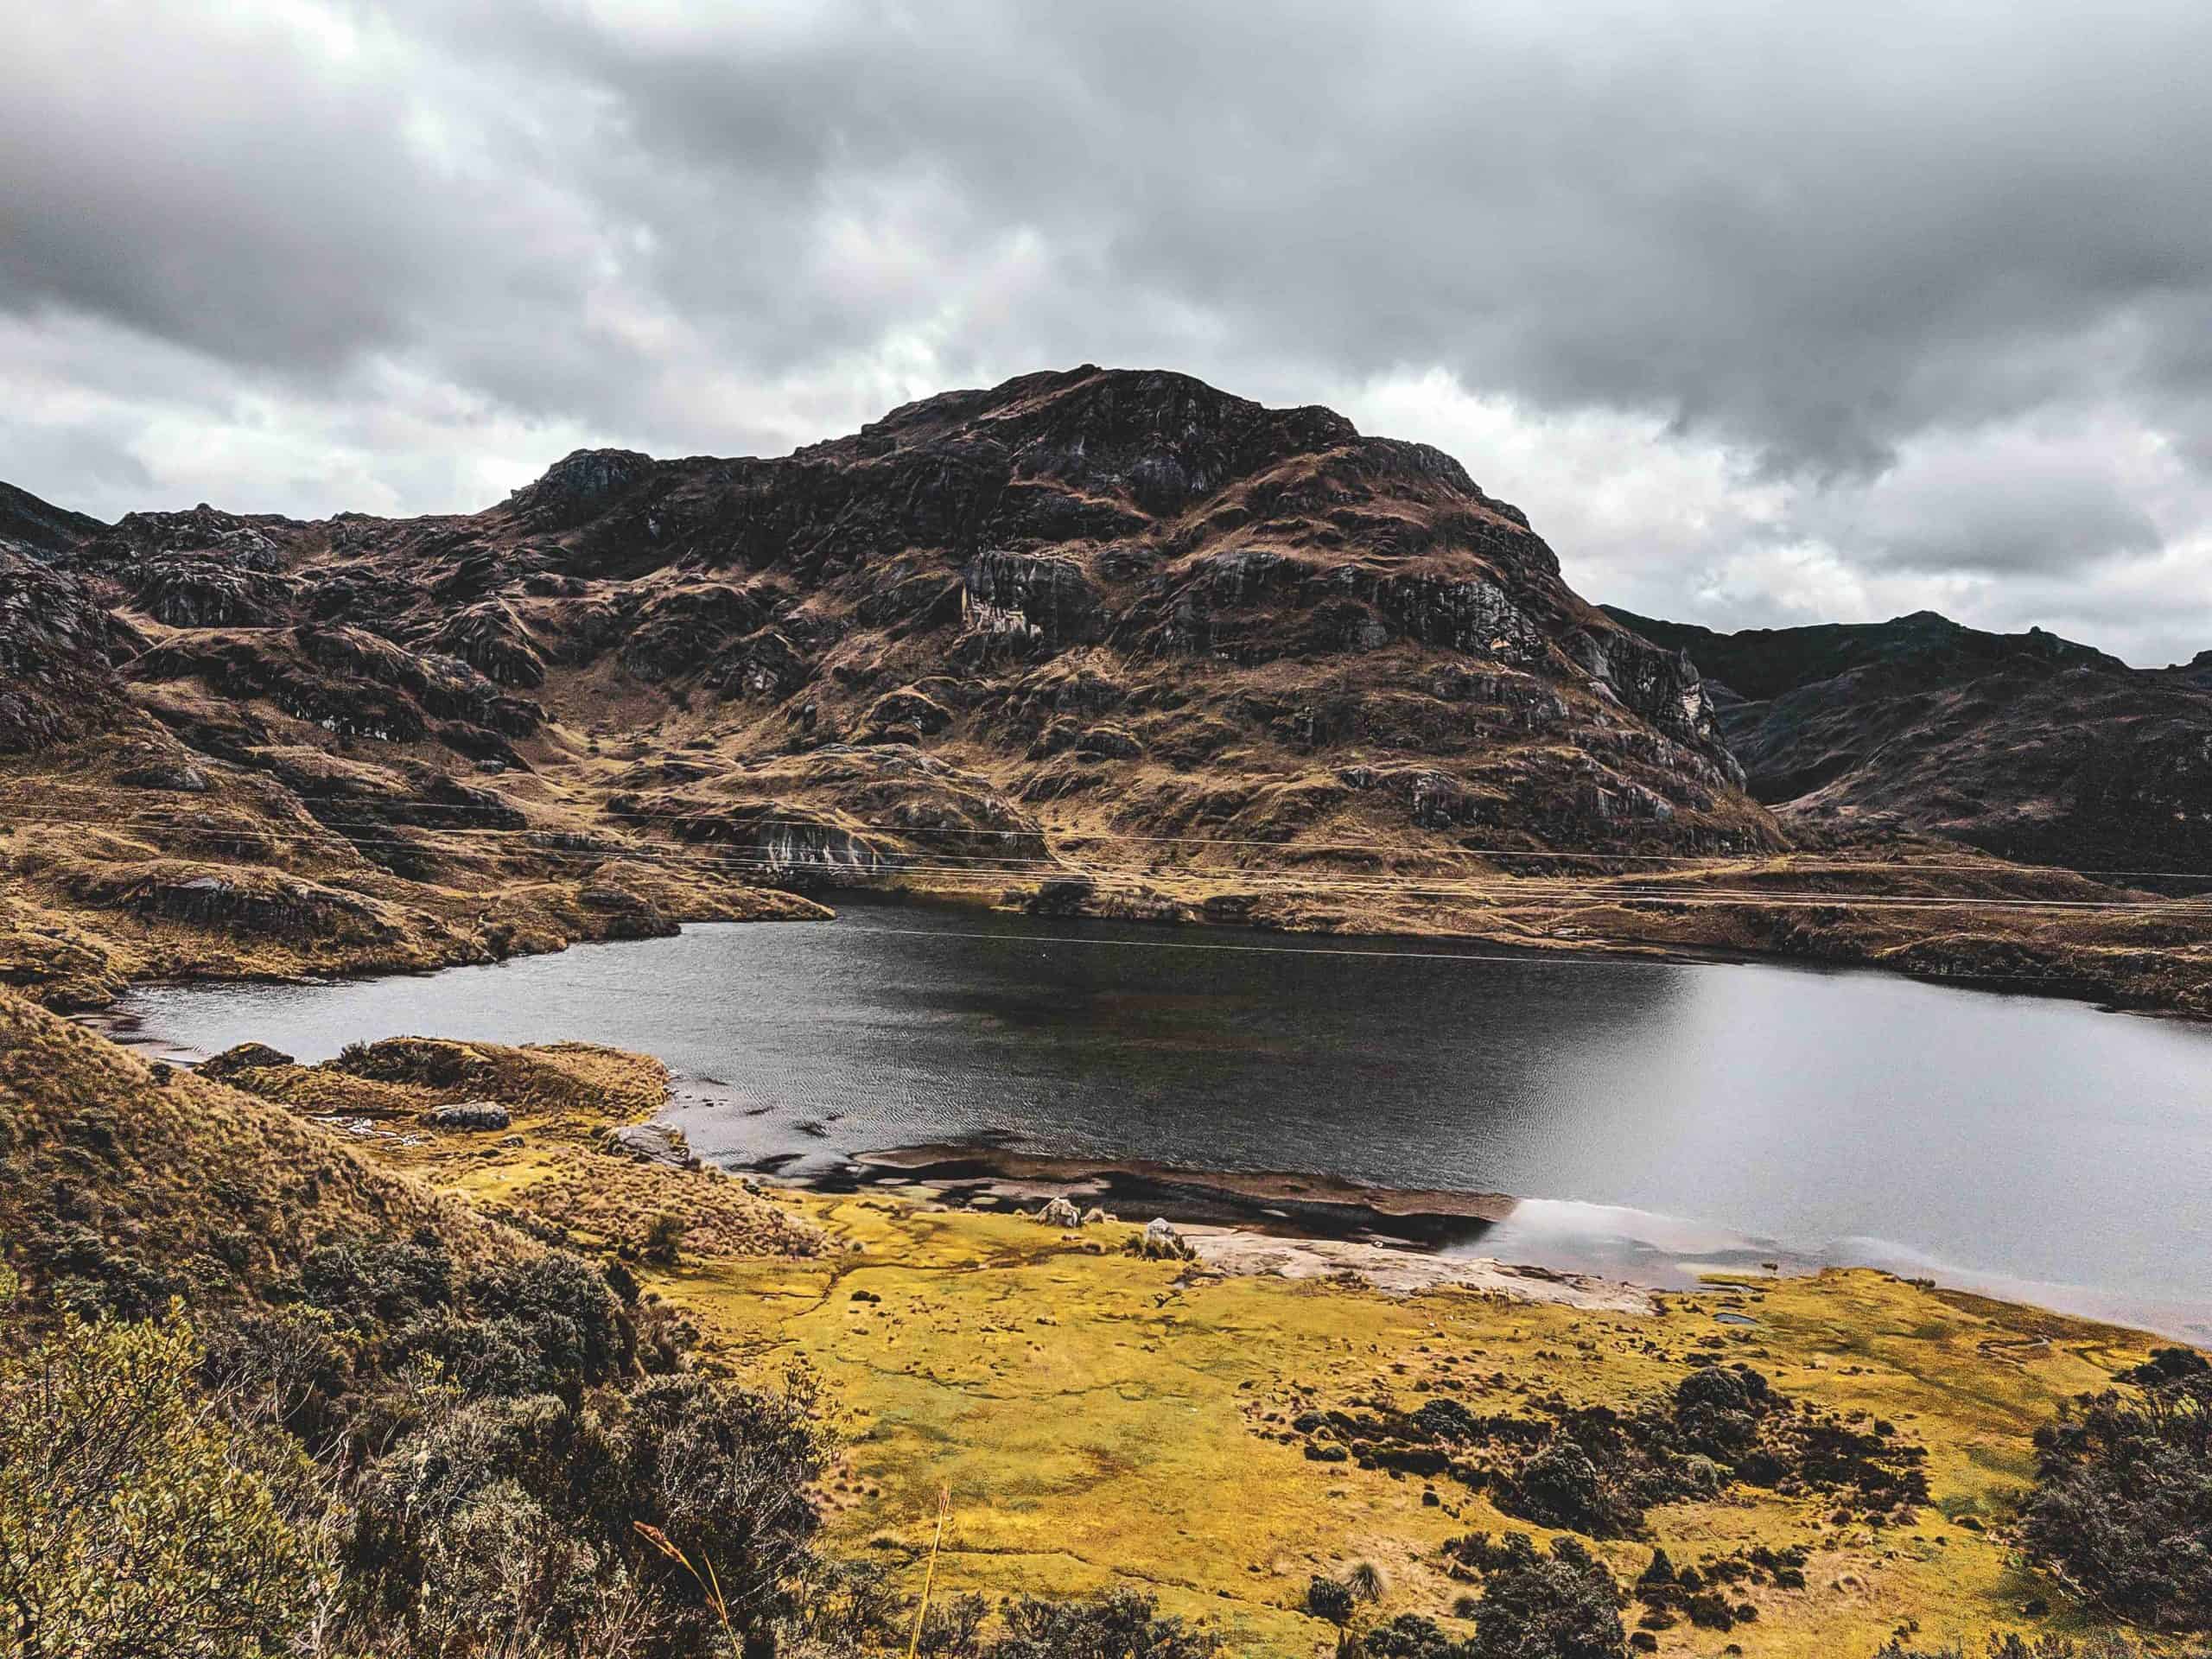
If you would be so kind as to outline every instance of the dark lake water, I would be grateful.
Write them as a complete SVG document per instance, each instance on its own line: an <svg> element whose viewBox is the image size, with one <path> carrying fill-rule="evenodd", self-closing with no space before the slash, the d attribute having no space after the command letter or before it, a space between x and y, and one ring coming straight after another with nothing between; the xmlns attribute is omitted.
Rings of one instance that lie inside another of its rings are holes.
<svg viewBox="0 0 2212 1659"><path fill-rule="evenodd" d="M819 1171L858 1151L950 1140L985 1139L1043 1153L1143 1157L1208 1169L1322 1171L1385 1185L1510 1193L1531 1201L1471 1247L1494 1255L1647 1274L1759 1258L1867 1262L2202 1335L2212 1294L2212 1030L2051 1001L1945 988L1871 973L1507 955L1436 941L1322 940L912 909L854 909L834 924L698 926L678 936L425 976L334 984L149 988L124 1005L145 1033L208 1052L251 1038L315 1060L351 1041L410 1033L514 1042L584 1038L653 1052L687 1083L683 1123L702 1154Z"/></svg>

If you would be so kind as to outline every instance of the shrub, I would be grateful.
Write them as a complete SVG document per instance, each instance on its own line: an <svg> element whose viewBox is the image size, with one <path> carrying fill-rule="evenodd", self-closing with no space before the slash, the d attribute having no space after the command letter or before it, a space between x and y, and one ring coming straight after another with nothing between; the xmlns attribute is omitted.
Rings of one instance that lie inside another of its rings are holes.
<svg viewBox="0 0 2212 1659"><path fill-rule="evenodd" d="M1368 1632L1360 1643L1363 1652L1376 1659L1471 1659L1472 1645L1457 1643L1433 1621L1419 1614L1405 1612Z"/></svg>
<svg viewBox="0 0 2212 1659"><path fill-rule="evenodd" d="M1340 1625L1345 1624L1351 1618L1355 1605L1352 1592L1344 1585L1329 1577L1316 1574L1311 1579L1305 1599L1306 1610L1312 1616Z"/></svg>
<svg viewBox="0 0 2212 1659"><path fill-rule="evenodd" d="M629 1327L602 1275L575 1255L550 1251L471 1280L466 1299L481 1319L486 1315L521 1357L518 1375L487 1374L476 1391L509 1394L546 1390L575 1402L583 1390L632 1371L636 1356Z"/></svg>
<svg viewBox="0 0 2212 1659"><path fill-rule="evenodd" d="M818 1519L806 1490L821 1469L809 1397L757 1393L689 1374L596 1390L575 1410L550 1395L450 1401L372 1465L359 1484L346 1554L348 1619L365 1638L397 1629L406 1650L469 1653L504 1633L568 1650L627 1606L655 1632L656 1653L704 1653L717 1638L721 1619L699 1581L642 1540L639 1523L664 1535L711 1576L741 1637L766 1631L798 1611L797 1590L815 1567L810 1546ZM856 1612L846 1621L858 1630L870 1622Z"/></svg>
<svg viewBox="0 0 2212 1659"><path fill-rule="evenodd" d="M1528 1535L1516 1533L1494 1547L1484 1534L1470 1535L1449 1547L1453 1556L1483 1573L1483 1592L1475 1612L1476 1634L1466 1648L1467 1659L1618 1659L1624 1643L1619 1592L1608 1569L1573 1537L1554 1540L1548 1554L1539 1554Z"/></svg>
<svg viewBox="0 0 2212 1659"><path fill-rule="evenodd" d="M1218 1650L1218 1637L1187 1626L1179 1618L1158 1618L1154 1599L1122 1589L1090 1600L1054 1602L1027 1597L1007 1603L1001 1610L1005 1632L985 1649L988 1659L1206 1659Z"/></svg>
<svg viewBox="0 0 2212 1659"><path fill-rule="evenodd" d="M317 1306L356 1321L394 1325L430 1309L450 1306L454 1298L453 1264L447 1250L435 1242L373 1241L325 1244L310 1250L300 1263L300 1281L305 1296Z"/></svg>
<svg viewBox="0 0 2212 1659"><path fill-rule="evenodd" d="M2031 1554L2111 1611L2156 1629L2198 1630L2212 1624L2212 1374L2183 1360L2160 1357L2130 1374L2135 1392L2110 1391L2068 1403L2056 1422L2038 1431L2037 1484L2024 1510L2024 1535Z"/></svg>
<svg viewBox="0 0 2212 1659"><path fill-rule="evenodd" d="M22 1357L0 1359L0 1644L10 1652L53 1659L122 1659L155 1653L221 1659L271 1652L304 1626L319 1587L319 1568L308 1540L286 1517L275 1482L276 1452L228 1423L194 1388L200 1352L190 1329L176 1315L162 1325L85 1325L66 1315L57 1334Z"/></svg>
<svg viewBox="0 0 2212 1659"><path fill-rule="evenodd" d="M739 1630L762 1628L792 1611L791 1594L810 1560L810 1542L820 1519L806 1489L821 1474L822 1446L811 1423L816 1403L804 1389L772 1395L688 1374L645 1381L624 1394L596 1396L569 1478L601 1535L627 1543L640 1520L663 1530L695 1560L711 1566ZM696 1584L655 1557L647 1580L660 1595L703 1624L705 1603Z"/></svg>

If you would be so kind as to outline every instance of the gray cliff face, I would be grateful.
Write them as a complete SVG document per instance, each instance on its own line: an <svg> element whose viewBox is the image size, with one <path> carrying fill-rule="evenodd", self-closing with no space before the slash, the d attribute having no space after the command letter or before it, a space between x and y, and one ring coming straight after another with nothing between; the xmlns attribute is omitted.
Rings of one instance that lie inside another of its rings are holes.
<svg viewBox="0 0 2212 1659"><path fill-rule="evenodd" d="M125 711L123 688L112 665L143 648L145 641L99 603L86 584L73 575L54 569L32 554L0 547L0 753L20 753L71 740L114 725Z"/></svg>

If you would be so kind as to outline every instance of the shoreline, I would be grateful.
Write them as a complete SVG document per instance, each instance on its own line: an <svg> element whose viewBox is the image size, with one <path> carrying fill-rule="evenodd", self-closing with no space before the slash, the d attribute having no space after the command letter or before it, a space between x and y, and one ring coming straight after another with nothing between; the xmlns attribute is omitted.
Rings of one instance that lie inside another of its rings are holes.
<svg viewBox="0 0 2212 1659"><path fill-rule="evenodd" d="M830 1196L880 1192L950 1211L1032 1218L1053 1198L1104 1210L1123 1223L1166 1218L1215 1270L1302 1279L1353 1274L1392 1294L1452 1285L1507 1294L1627 1309L1668 1296L1772 1285L1832 1270L1877 1272L1902 1282L2201 1346L2212 1345L2212 1305L2160 1300L2063 1282L2035 1281L1925 1259L1790 1249L1713 1224L1613 1206L1508 1195L1386 1187L1314 1173L1211 1171L1141 1160L1039 1154L982 1142L935 1142L852 1154L849 1171L787 1177L761 1160L727 1166L767 1185ZM1535 1212L1642 1227L1656 1236L1613 1240L1642 1247L1639 1255L1609 1251L1599 1233L1534 1252L1483 1249L1494 1229ZM1537 1294L1548 1283L1567 1294Z"/></svg>
<svg viewBox="0 0 2212 1659"><path fill-rule="evenodd" d="M1866 1265L1908 1279L1929 1278L2005 1300L2154 1331L2201 1344L2212 1338L2212 1310L2147 1295L2026 1280L1918 1258L1909 1249L1790 1250L1757 1237L1669 1216L1503 1193L1385 1186L1311 1171L1227 1172L1143 1158L1040 1154L1000 1143L939 1141L874 1147L801 1147L763 1158L717 1160L779 1185L830 1192L901 1185L924 1190L951 1208L1033 1210L1055 1195L1141 1221L1158 1214L1181 1226L1325 1249L1388 1250L1389 1263L1485 1261L1604 1281L1650 1293L1692 1288L1707 1271L1759 1276L1768 1261L1789 1273ZM188 1064L206 1056L144 1028L132 1010L113 1006L77 1015L79 1021L151 1057ZM1554 1219L1579 1210L1578 1222L1626 1223L1602 1236L1555 1226L1533 1243L1524 1236L1489 1240L1498 1227L1541 1213ZM282 984L428 976L435 970L384 975L181 978L171 984ZM851 1166L786 1173L788 1165L827 1154ZM1512 955L1531 961L1572 959L1576 954L1517 945ZM713 1102L696 1097L664 1103L664 1116ZM1707 957L1712 965L1755 965L1745 957ZM1637 951L1630 959L1658 966L1655 954ZM1839 965L1814 963L1793 964L1831 973Z"/></svg>
<svg viewBox="0 0 2212 1659"><path fill-rule="evenodd" d="M1477 947L1535 960L1604 961L1629 965L1756 965L1876 974L1961 990L2080 1003L2101 1011L2212 1026L2212 1011L2181 1004L2181 991L2130 997L2108 982L2082 975L1954 971L1911 958L1865 954L1865 942L1848 936L1815 938L1793 931L1787 946L1666 936L1667 906L1640 905L1626 912L1657 929L1649 937L1591 932L1571 907L1535 939L1505 924L1512 912L1501 912L1498 926L1425 926L1402 915L1377 923L1354 913L1279 917L1241 906L1233 917L1193 907L1179 912L1038 909L1034 892L861 884L834 880L756 889L819 906L823 915L773 914L740 918L670 909L670 935L691 927L778 922L835 923L851 912L895 911L914 907L1014 918L1141 926L1166 936L1241 928L1299 941L1339 940ZM296 972L249 967L232 973L204 959L181 973L129 978L90 999L67 996L51 1007L73 1017L104 1013L143 989L212 984L303 984L362 979L425 976L454 968L561 954L581 946L636 942L638 934L584 932L547 943L524 938L485 955L480 940L441 959L400 963L372 952L357 964ZM1835 901L1811 890L1745 909L1769 918L1819 909ZM2018 961L2012 941L1999 936L1961 940L1955 933L1947 941L1955 949L1982 950L1999 961ZM1972 917L1975 900L1963 898L1950 907ZM2055 868L2022 867L2031 874L2066 874ZM36 983L15 988L41 1001ZM1536 892L1526 902L1541 908L1545 896Z"/></svg>

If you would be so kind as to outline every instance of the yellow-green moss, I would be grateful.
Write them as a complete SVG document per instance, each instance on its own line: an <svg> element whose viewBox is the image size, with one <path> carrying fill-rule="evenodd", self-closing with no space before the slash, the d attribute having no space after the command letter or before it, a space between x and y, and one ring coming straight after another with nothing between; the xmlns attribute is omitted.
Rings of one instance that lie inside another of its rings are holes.
<svg viewBox="0 0 2212 1659"><path fill-rule="evenodd" d="M1669 1388L1692 1357L1714 1353L1753 1363L1787 1391L1831 1408L1886 1417L1928 1449L1936 1505L1910 1529L1829 1527L1820 1503L1737 1490L1720 1501L1655 1510L1652 1535L1680 1561L1758 1543L1815 1545L1803 1592L1752 1591L1760 1620L1725 1637L1684 1625L1660 1635L1662 1653L1712 1653L1732 1639L1754 1654L1825 1659L1868 1654L1910 1620L1930 1640L2024 1627L2020 1605L2050 1590L2024 1574L1999 1535L1959 1525L1965 1516L1998 1529L2030 1472L2032 1430L2064 1395L2097 1386L2146 1345L2137 1335L1918 1288L1884 1274L1859 1271L1671 1298L1662 1318L1503 1301L1459 1291L1399 1299L1339 1286L1248 1277L1178 1285L1179 1268L1121 1254L1128 1228L1096 1228L1077 1244L1021 1217L939 1212L878 1197L791 1201L848 1247L823 1262L728 1261L655 1281L734 1354L762 1362L802 1356L828 1379L848 1415L846 1454L828 1494L837 1545L910 1562L927 1541L940 1486L950 1489L953 1519L938 1581L950 1588L1065 1594L1134 1580L1174 1611L1213 1620L1240 1652L1310 1655L1329 1632L1297 1609L1310 1575L1372 1560L1392 1586L1381 1610L1445 1615L1463 1588L1441 1575L1436 1547L1459 1532L1520 1525L1447 1481L1425 1507L1421 1479L1307 1459L1265 1419L1378 1395L1417 1404L1425 1382L1480 1398L1475 1378L1503 1374L1488 1409L1508 1409L1517 1385L1622 1406ZM1649 1543L1602 1547L1624 1580L1642 1570ZM1758 1321L1740 1328L1711 1317L1726 1302ZM2063 1608L2053 1627L2081 1627Z"/></svg>

